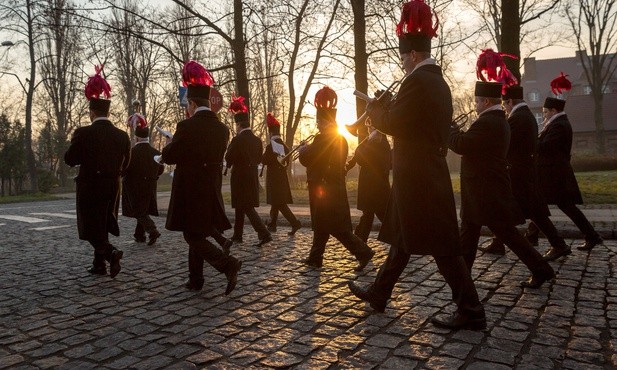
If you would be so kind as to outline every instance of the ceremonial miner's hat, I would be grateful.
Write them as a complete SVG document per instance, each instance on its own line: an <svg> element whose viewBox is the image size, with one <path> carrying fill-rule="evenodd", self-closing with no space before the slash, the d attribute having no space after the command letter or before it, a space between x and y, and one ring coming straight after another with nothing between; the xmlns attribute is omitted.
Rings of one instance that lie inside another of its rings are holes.
<svg viewBox="0 0 617 370"><path fill-rule="evenodd" d="M492 98L501 98L504 93L505 95L507 87L516 85L518 82L514 75L508 70L502 56L507 56L513 58L517 57L496 52L489 48L482 51L478 58L476 65L476 75L479 80L476 83L474 96Z"/></svg>
<svg viewBox="0 0 617 370"><path fill-rule="evenodd" d="M234 114L234 121L237 123L245 122L249 122L249 117L248 108L244 102L245 98L241 96L236 97L235 95L232 95L232 101L228 109L228 110Z"/></svg>
<svg viewBox="0 0 617 370"><path fill-rule="evenodd" d="M325 121L333 123L337 122L336 121L336 115L337 111L336 107L337 103L337 96L336 92L327 86L325 86L315 93L314 105L317 111L316 119L319 123L319 121Z"/></svg>
<svg viewBox="0 0 617 370"><path fill-rule="evenodd" d="M149 136L149 131L148 127L137 127L135 130L135 136L142 138L148 138Z"/></svg>
<svg viewBox="0 0 617 370"><path fill-rule="evenodd" d="M210 90L214 82L212 75L202 65L195 61L192 60L185 63L182 72L183 86L187 87L187 99L197 98L202 99L209 99L210 95Z"/></svg>
<svg viewBox="0 0 617 370"><path fill-rule="evenodd" d="M95 65L95 75L88 78L84 91L86 96L89 101L89 108L98 112L104 113L106 115L109 113L111 92L111 87L101 75L103 69L103 65ZM104 99L100 98L102 94L106 98Z"/></svg>
<svg viewBox="0 0 617 370"><path fill-rule="evenodd" d="M519 85L514 85L512 86L507 86L502 93L502 100L506 101L507 100L514 99L523 100L524 96L523 87Z"/></svg>
<svg viewBox="0 0 617 370"><path fill-rule="evenodd" d="M572 88L571 82L567 79L567 75L561 72L559 77L552 80L550 84L551 86L551 90L555 97L546 97L543 107L549 109L555 109L559 111L563 111L565 107L565 98L563 97L563 93L571 90Z"/></svg>
<svg viewBox="0 0 617 370"><path fill-rule="evenodd" d="M432 10L423 0L412 0L403 4L400 21L397 26L396 31L399 41L399 51L401 54L408 53L414 50L417 52L430 52L431 46L431 38L436 37L439 25L439 21L436 14ZM435 22L433 26L433 15L435 18Z"/></svg>
<svg viewBox="0 0 617 370"><path fill-rule="evenodd" d="M268 112L267 115L266 121L268 129L271 134L278 135L280 134L280 128L281 126L279 122L271 112Z"/></svg>

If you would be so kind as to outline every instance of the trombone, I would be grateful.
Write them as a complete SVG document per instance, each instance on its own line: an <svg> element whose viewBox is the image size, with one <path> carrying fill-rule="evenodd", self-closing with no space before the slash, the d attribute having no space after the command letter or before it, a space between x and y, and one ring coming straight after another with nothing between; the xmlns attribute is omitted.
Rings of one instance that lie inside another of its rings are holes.
<svg viewBox="0 0 617 370"><path fill-rule="evenodd" d="M399 88L401 84L404 79L404 76L402 79L394 81L389 87L378 96L373 98L357 90L354 91L353 95L369 103L376 101L381 102L386 96L391 96L392 101L396 95L391 93L395 90ZM345 126L350 133L355 136L358 136L358 130L364 123L364 122L368 116L368 112L366 111L353 123Z"/></svg>
<svg viewBox="0 0 617 370"><path fill-rule="evenodd" d="M278 156L277 159L280 164L285 167L286 166L286 162L291 158L291 162L293 162L298 159L299 155L299 149L314 139L316 135L312 134L300 142L300 144L293 148L284 156Z"/></svg>

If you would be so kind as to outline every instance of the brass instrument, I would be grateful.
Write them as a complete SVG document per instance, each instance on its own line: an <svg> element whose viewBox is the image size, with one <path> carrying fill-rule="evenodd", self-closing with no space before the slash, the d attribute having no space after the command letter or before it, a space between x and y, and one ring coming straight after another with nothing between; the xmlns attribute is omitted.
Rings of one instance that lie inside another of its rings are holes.
<svg viewBox="0 0 617 370"><path fill-rule="evenodd" d="M452 122L452 127L454 127L460 130L461 129L467 124L469 120L469 116L474 112L473 110L469 111L469 112L461 114L453 119Z"/></svg>
<svg viewBox="0 0 617 370"><path fill-rule="evenodd" d="M396 89L398 89L404 78L399 80L395 81L384 91L380 95L373 98L357 90L355 90L353 94L357 97L369 103L376 101L381 102L386 97L390 96L393 101L395 94L391 93ZM350 133L355 136L358 136L358 129L363 125L368 115L366 110L354 123L345 126Z"/></svg>
<svg viewBox="0 0 617 370"><path fill-rule="evenodd" d="M299 145L298 145L292 149L284 156L278 156L277 159L279 163L283 166L285 166L285 161L286 163L291 156L291 161L289 162L293 162L298 159L299 155L299 150L302 146L307 145L308 142L313 140L315 136L317 135L313 134L301 141Z"/></svg>

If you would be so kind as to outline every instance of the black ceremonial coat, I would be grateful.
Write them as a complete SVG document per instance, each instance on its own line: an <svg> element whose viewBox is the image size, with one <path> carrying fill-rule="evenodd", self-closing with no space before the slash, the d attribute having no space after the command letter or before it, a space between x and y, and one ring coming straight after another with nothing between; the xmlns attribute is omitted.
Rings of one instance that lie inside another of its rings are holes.
<svg viewBox="0 0 617 370"><path fill-rule="evenodd" d="M575 175L570 163L572 140L572 128L567 115L559 116L545 128L539 135L538 150L538 173L540 189L547 203L552 204L566 203L583 204L582 198Z"/></svg>
<svg viewBox="0 0 617 370"><path fill-rule="evenodd" d="M348 145L344 137L338 134L336 128L331 128L325 132L317 134L312 143L300 152L299 159L301 164L307 168L307 177L312 227L314 231L333 234L352 230L351 220L345 180L345 168L348 152Z"/></svg>
<svg viewBox="0 0 617 370"><path fill-rule="evenodd" d="M164 170L164 166L154 161L153 156L162 154L158 150L154 149L149 143L138 143L131 149L131 160L129 166L123 173L122 188L122 215L129 217L138 217L146 214L159 216L156 196L157 180Z"/></svg>
<svg viewBox="0 0 617 370"><path fill-rule="evenodd" d="M250 130L244 130L236 135L230 143L225 156L227 167L231 167L230 185L231 189L232 208L259 207L259 187L258 166L262 159L262 144L260 139Z"/></svg>
<svg viewBox="0 0 617 370"><path fill-rule="evenodd" d="M293 201L286 169L287 168L279 163L277 154L273 152L271 143L266 146L262 161L263 165L267 166L266 169L266 195L267 203L273 205L291 204ZM289 151L289 149L285 144L280 137L275 139L276 142L284 146L284 151L286 155Z"/></svg>
<svg viewBox="0 0 617 370"><path fill-rule="evenodd" d="M389 173L391 168L391 149L386 137L382 135L377 135L366 139L357 147L353 157L348 164L348 168L352 167L357 163L360 167L358 181L357 208L360 210L374 212L385 212L390 191Z"/></svg>
<svg viewBox="0 0 617 370"><path fill-rule="evenodd" d="M483 225L491 225L495 223L504 223L512 225L520 224L525 222L523 215L513 196L508 169L508 163L506 157L508 151L510 138L510 131L508 123L502 110L486 111L476 120L466 132L453 129L450 135L450 149L457 153L462 155L460 177L461 175L461 219L467 222Z"/></svg>
<svg viewBox="0 0 617 370"><path fill-rule="evenodd" d="M507 119L510 126L510 142L507 159L511 166L510 171L510 176L513 194L526 219L536 215L542 215L549 216L550 212L543 198L540 194L537 182L536 156L537 150L538 134L537 121L528 106L521 106L514 111Z"/></svg>
<svg viewBox="0 0 617 370"><path fill-rule="evenodd" d="M378 239L390 244L395 243L409 254L445 256L461 255L456 210L451 181L446 159L448 134L452 119L453 110L450 89L443 78L441 68L436 65L426 65L418 68L403 81L395 100L385 114L380 115L378 111L370 114L373 125L380 131L393 137L392 163L393 181L385 219Z"/></svg>
<svg viewBox="0 0 617 370"><path fill-rule="evenodd" d="M178 123L172 142L163 148L162 154L164 163L176 165L173 179L171 196L167 218L166 229L174 231L201 232L210 233L213 227L221 232L232 227L226 216L221 192L222 176L222 162L229 138L229 130L211 110L197 112L191 117Z"/></svg>
<svg viewBox="0 0 617 370"><path fill-rule="evenodd" d="M130 156L130 140L126 132L116 128L108 119L94 121L91 125L77 128L74 133L69 147L64 157L65 163L70 166L79 166L79 173L76 179L76 202L78 233L80 239L100 242L108 240L108 232L118 237L119 233L117 218L119 202L120 180L120 174L129 166Z"/></svg>

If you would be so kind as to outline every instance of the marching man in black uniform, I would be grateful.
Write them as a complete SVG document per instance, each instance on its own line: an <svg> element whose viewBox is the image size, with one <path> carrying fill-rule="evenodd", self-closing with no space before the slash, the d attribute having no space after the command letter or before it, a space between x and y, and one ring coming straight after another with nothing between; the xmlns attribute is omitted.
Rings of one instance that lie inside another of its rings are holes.
<svg viewBox="0 0 617 370"><path fill-rule="evenodd" d="M345 180L345 165L348 153L348 146L344 137L339 134L336 121L336 112L337 94L327 86L316 92L314 105L317 109L317 115L316 119L319 132L310 145L302 145L299 149L299 159L301 164L307 168L307 177L311 218L313 233L313 242L308 258L303 261L307 266L318 268L322 267L326 244L331 234L340 241L358 261L355 271L361 271L371 260L375 252L368 247L363 241L352 233L351 219Z"/></svg>
<svg viewBox="0 0 617 370"><path fill-rule="evenodd" d="M110 263L110 277L114 278L121 271L120 260L124 254L109 242L108 233L119 237L119 229L117 220L120 186L120 174L129 166L130 156L130 140L127 134L113 125L108 118L110 103L110 87L100 74L104 66L95 66L96 74L88 79L84 90L89 102L91 125L76 129L71 140L71 144L64 157L65 163L70 166L80 166L76 182L76 197L77 219L79 238L87 241L94 247L94 258L92 266L87 270L93 274L103 275L107 273L105 261ZM99 98L103 94L107 99Z"/></svg>
<svg viewBox="0 0 617 370"><path fill-rule="evenodd" d="M266 147L262 160L262 164L267 167L266 176L266 191L267 203L271 205L270 214L270 220L267 226L268 230L275 233L277 229L277 222L279 211L287 220L291 226L291 231L287 234L292 236L301 228L301 224L287 205L293 203L286 167L289 162L289 158L287 158L285 163L280 163L278 159L284 157L289 153L289 149L280 137L280 129L281 125L272 113L267 113L267 125L270 136L270 142Z"/></svg>
<svg viewBox="0 0 617 370"><path fill-rule="evenodd" d="M244 97L233 97L229 109L233 113L236 126L236 136L232 139L225 156L226 166L231 169L230 181L232 206L235 210L234 233L231 240L238 243L242 242L245 214L249 219L250 223L257 233L259 241L255 246L261 246L273 240L263 221L254 208L259 206L259 181L258 166L261 162L263 153L261 140L251 131L249 117L248 108L244 103Z"/></svg>
<svg viewBox="0 0 617 370"><path fill-rule="evenodd" d="M551 82L552 91L559 98L547 97L543 105L544 126L539 136L538 151L538 174L540 187L548 204L554 204L571 219L585 236L585 242L576 249L587 251L604 242L585 216L576 205L584 203L570 162L572 142L572 127L564 110L566 101L560 97L562 92L570 90L572 85L563 73ZM538 226L531 224L528 233L537 238ZM563 250L556 250L553 254L564 254Z"/></svg>
<svg viewBox="0 0 617 370"><path fill-rule="evenodd" d="M538 288L546 281L554 278L555 274L552 268L518 231L514 225L525 223L523 214L512 193L506 156L510 145L510 129L501 105L502 83L478 81L475 88L475 107L480 117L465 132L454 126L449 139L449 147L455 152L462 155L461 170L461 242L468 268L471 270L474 263L482 225L488 226L491 231L511 249L533 274L527 281L520 282L522 287ZM504 63L494 68L500 70L496 80L503 81L508 72ZM479 68L478 75L481 79L485 74ZM489 71L487 80L493 76ZM488 66L489 70L494 67Z"/></svg>
<svg viewBox="0 0 617 370"><path fill-rule="evenodd" d="M122 214L127 217L135 218L137 222L134 233L135 242L146 242L146 232L148 235L148 245L153 245L160 236L155 224L150 215L159 216L156 196L157 180L164 170L164 166L154 161L154 156L162 154L149 144L149 131L145 120L134 129L136 143L131 151L131 162L123 174L122 189Z"/></svg>
<svg viewBox="0 0 617 370"><path fill-rule="evenodd" d="M540 193L537 182L536 158L537 154L538 131L536 119L523 99L523 88L517 84L506 88L502 96L502 101L506 112L511 134L507 159L510 165L510 177L513 194L525 217L531 219L542 231L546 236L552 248L542 257L546 260L554 260L560 257L571 253L570 247L566 245L564 239L559 236L556 228L549 218L550 212L546 203ZM484 252L503 255L505 251L505 246L499 239L495 238L487 248L479 247Z"/></svg>
<svg viewBox="0 0 617 370"><path fill-rule="evenodd" d="M184 286L190 290L201 290L204 283L203 268L204 260L218 271L224 273L227 279L226 296L236 287L238 273L242 263L232 256L227 256L207 239L214 229L222 231L229 229L231 225L226 216L221 191L223 158L229 138L229 130L209 108L210 88L215 81L205 68L195 61L189 61L183 67L183 83L187 88L188 112L189 118L178 123L176 131L172 138L167 138L167 145L162 149L163 163L176 165L173 179L170 203L167 217L166 228L172 231L182 231L184 238L189 246L189 280Z"/></svg>
<svg viewBox="0 0 617 370"><path fill-rule="evenodd" d="M368 124L369 136L360 143L356 149L354 155L348 162L346 166L347 171L351 170L357 163L360 167L358 180L357 203L357 209L363 211L359 222L354 231L355 234L366 243L372 227L375 215L383 224L385 216L387 204L385 199L390 193L389 173L391 168L391 148L385 135ZM366 123L370 122L369 118Z"/></svg>
<svg viewBox="0 0 617 370"><path fill-rule="evenodd" d="M464 252L460 247L455 202L446 158L448 133L451 125L453 112L451 92L442 75L442 70L430 56L431 38L437 36L438 23L433 28L432 9L421 0L415 0L404 4L400 22L397 28L401 60L406 73L396 97L392 103L377 101L370 103L368 109L372 124L376 129L393 137L392 165L393 182L385 218L378 240L391 244L386 262L381 266L373 284L365 288L349 282L350 291L359 298L369 303L378 312L384 311L397 281L407 265L411 255L432 255L440 272L452 291L452 297L457 306L456 312L448 318L433 317L432 321L434 325L456 330L461 329L481 330L486 328L485 313L468 269L462 256Z"/></svg>

